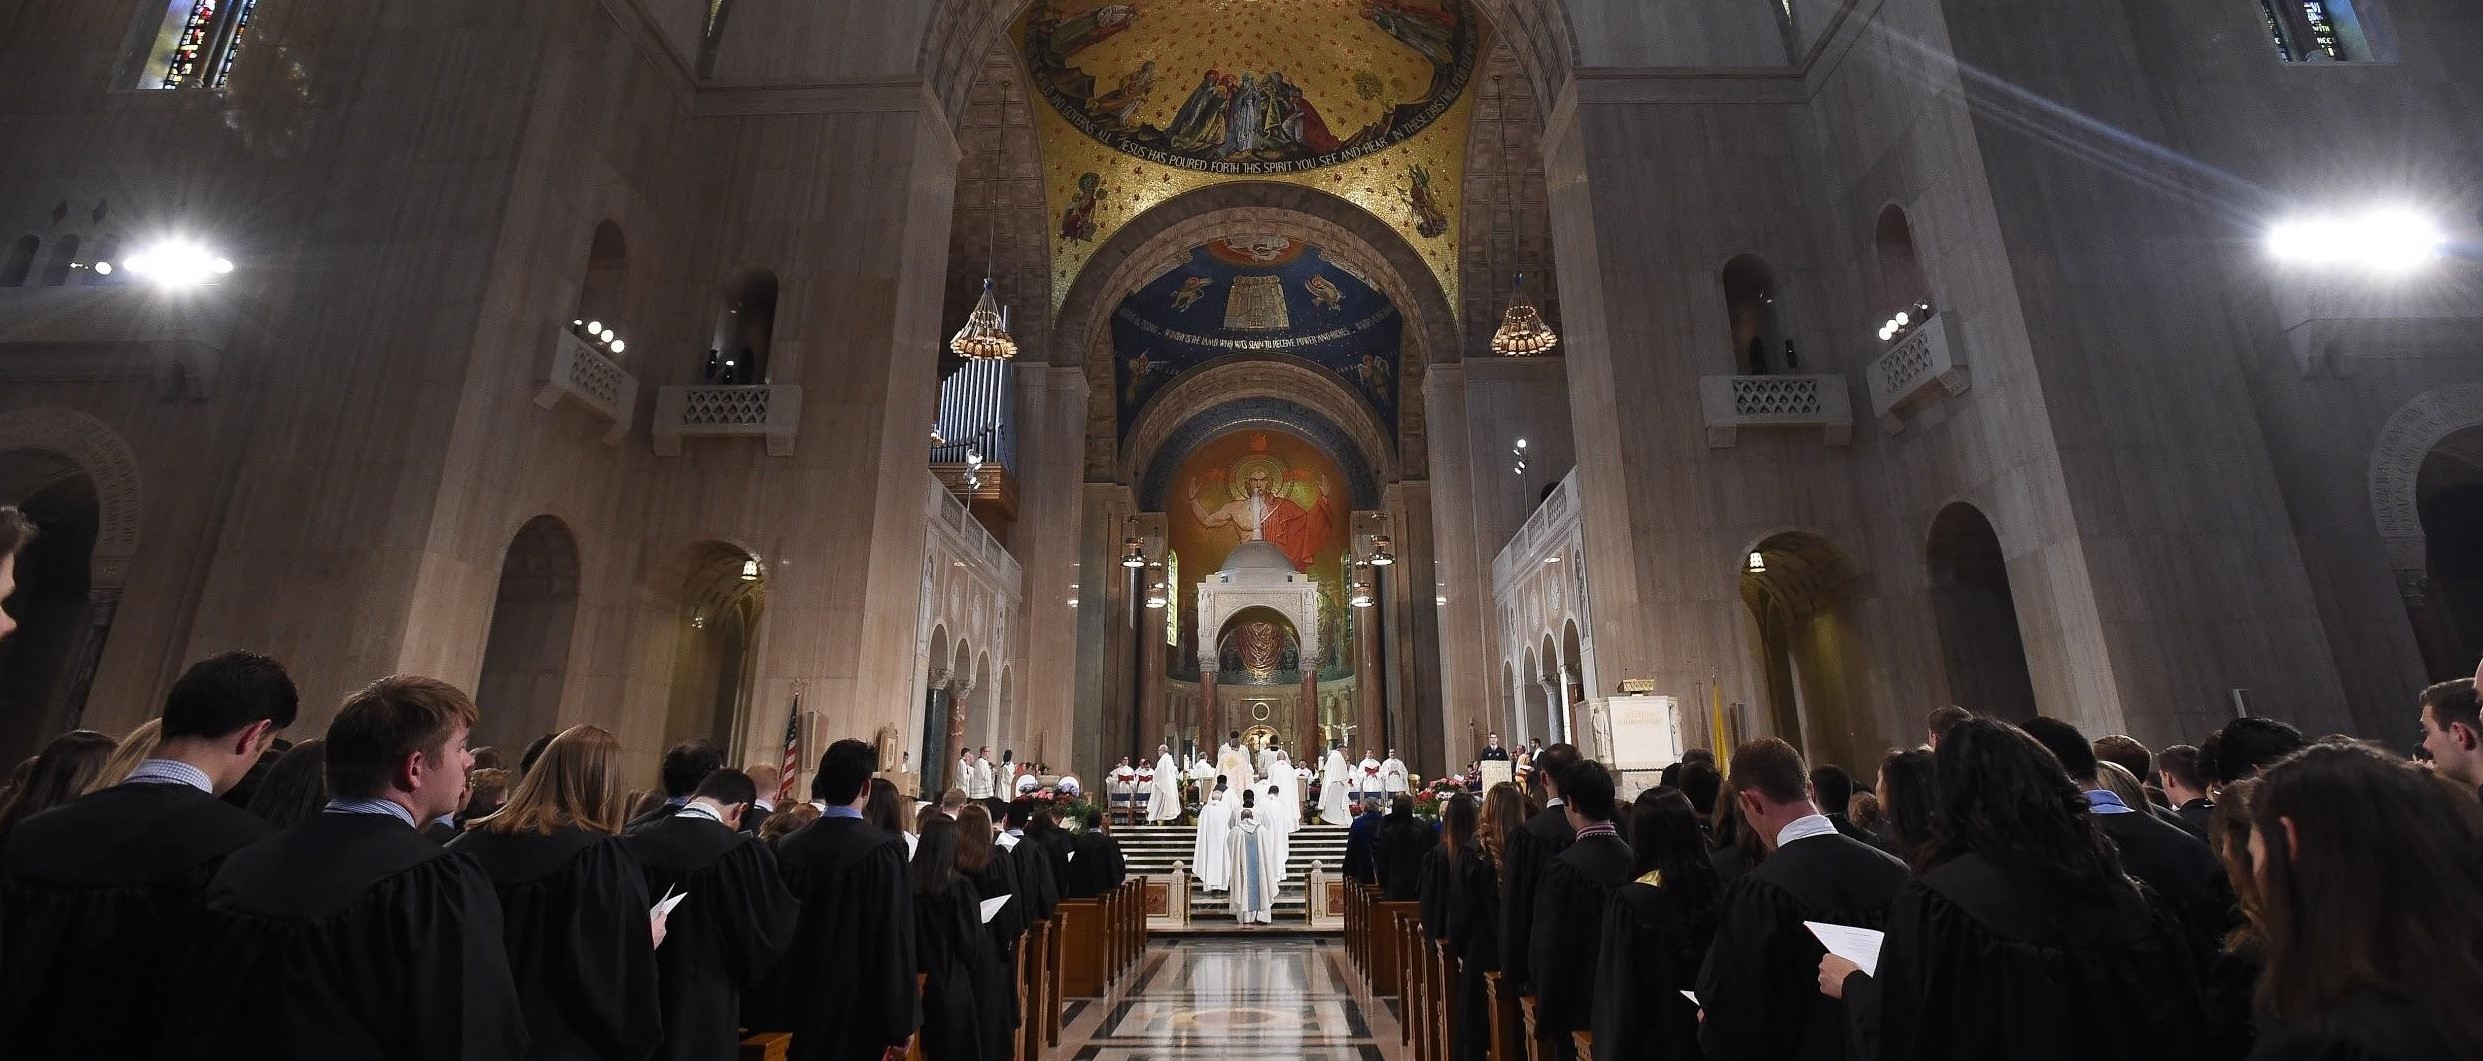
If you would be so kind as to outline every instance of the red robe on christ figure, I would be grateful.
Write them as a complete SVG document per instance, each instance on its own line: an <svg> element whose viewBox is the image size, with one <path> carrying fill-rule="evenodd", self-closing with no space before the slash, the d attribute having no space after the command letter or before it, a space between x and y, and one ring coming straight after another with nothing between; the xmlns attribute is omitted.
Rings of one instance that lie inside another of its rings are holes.
<svg viewBox="0 0 2483 1061"><path fill-rule="evenodd" d="M1265 470L1253 469L1244 480L1249 494L1210 512L1198 498L1199 489L1195 481L1190 485L1189 498L1195 518L1206 528L1233 526L1242 541L1260 537L1278 546L1298 571L1309 572L1335 523L1335 504L1326 478L1316 480L1317 500L1308 508L1274 491L1272 478Z"/></svg>

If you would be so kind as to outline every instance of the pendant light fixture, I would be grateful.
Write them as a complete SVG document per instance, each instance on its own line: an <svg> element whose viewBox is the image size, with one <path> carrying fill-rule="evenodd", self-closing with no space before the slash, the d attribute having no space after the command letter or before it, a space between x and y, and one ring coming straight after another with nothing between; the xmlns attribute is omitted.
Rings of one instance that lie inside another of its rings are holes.
<svg viewBox="0 0 2483 1061"><path fill-rule="evenodd" d="M1492 339L1491 346L1496 354L1507 357L1526 357L1548 352L1558 345L1559 339L1525 294L1525 276L1521 273L1517 276L1510 305L1505 312L1502 324Z"/></svg>
<svg viewBox="0 0 2483 1061"><path fill-rule="evenodd" d="M965 324L950 340L949 349L966 360L1005 360L1014 358L1018 348L1009 331L1008 311L997 303L994 288L997 205L997 186L995 182L990 211L987 220L987 268L980 297Z"/></svg>

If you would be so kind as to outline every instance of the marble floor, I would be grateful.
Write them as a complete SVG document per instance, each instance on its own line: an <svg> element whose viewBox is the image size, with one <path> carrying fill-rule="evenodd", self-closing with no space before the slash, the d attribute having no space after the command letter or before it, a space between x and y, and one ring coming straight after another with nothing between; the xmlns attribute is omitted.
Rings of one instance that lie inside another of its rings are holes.
<svg viewBox="0 0 2483 1061"><path fill-rule="evenodd" d="M1199 939L1155 942L1120 987L1102 999L1074 1004L1064 1014L1062 1046L1055 1056L1077 1061L1138 1061L1163 1058L1214 1058L1218 1061L1398 1061L1408 1055L1390 1007L1374 1004L1352 972L1339 941L1299 938Z"/></svg>

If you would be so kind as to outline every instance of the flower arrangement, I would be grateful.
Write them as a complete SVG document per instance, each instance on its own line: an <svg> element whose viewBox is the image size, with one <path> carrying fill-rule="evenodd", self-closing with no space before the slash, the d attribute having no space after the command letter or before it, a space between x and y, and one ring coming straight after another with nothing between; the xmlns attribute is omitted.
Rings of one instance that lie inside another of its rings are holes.
<svg viewBox="0 0 2483 1061"><path fill-rule="evenodd" d="M1091 811L1103 809L1101 805L1088 800L1073 788L1065 790L1052 786L1043 786L1026 795L1038 813L1048 809L1058 809L1064 829L1074 833L1084 831L1086 815Z"/></svg>
<svg viewBox="0 0 2483 1061"><path fill-rule="evenodd" d="M1428 820L1435 820L1439 817L1446 802L1450 797L1465 790L1463 779L1453 776L1437 779L1414 790L1416 816ZM1410 777L1410 783L1419 783L1419 777Z"/></svg>

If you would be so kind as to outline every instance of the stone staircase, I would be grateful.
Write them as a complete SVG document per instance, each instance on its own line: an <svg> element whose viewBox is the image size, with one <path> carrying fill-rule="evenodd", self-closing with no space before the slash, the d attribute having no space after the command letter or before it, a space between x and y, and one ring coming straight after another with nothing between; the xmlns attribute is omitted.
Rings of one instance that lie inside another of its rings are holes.
<svg viewBox="0 0 2483 1061"><path fill-rule="evenodd" d="M1290 837L1286 878L1279 889L1273 915L1281 922L1305 920L1308 874L1315 861L1332 874L1341 873L1347 841L1347 828L1313 823L1298 828ZM1122 850L1130 876L1169 877L1176 861L1190 868L1197 831L1194 825L1121 825L1111 831ZM1226 899L1199 888L1193 876L1191 900L1193 916L1230 916Z"/></svg>

